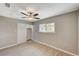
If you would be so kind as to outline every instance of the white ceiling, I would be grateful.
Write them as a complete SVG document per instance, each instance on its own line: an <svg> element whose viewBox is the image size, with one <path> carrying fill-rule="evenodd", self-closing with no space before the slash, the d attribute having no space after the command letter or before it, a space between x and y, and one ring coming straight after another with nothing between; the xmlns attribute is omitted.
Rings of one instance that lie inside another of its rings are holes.
<svg viewBox="0 0 79 59"><path fill-rule="evenodd" d="M4 3L0 3L0 15L3 16L15 18L22 20L27 20L28 22L28 19L20 18L23 16L25 16L21 14L20 11L25 10L27 9L25 8L29 8L27 7L35 9L39 14L40 19L38 20L41 20L45 18L47 18L53 16L59 15L62 14L76 10L79 8L79 4L77 3L10 3L11 7L9 8L5 7L5 4ZM37 21L37 20L36 19L36 21Z"/></svg>

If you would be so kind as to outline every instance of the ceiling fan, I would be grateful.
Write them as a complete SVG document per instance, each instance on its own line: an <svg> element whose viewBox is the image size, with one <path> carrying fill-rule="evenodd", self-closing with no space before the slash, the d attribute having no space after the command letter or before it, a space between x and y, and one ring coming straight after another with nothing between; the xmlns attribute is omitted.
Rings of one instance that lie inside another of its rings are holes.
<svg viewBox="0 0 79 59"><path fill-rule="evenodd" d="M36 19L40 19L41 18L37 17L39 14L40 13L36 13L29 11L26 12L28 13L23 12L19 12L25 16L26 17L21 17L24 18L28 18L30 20Z"/></svg>

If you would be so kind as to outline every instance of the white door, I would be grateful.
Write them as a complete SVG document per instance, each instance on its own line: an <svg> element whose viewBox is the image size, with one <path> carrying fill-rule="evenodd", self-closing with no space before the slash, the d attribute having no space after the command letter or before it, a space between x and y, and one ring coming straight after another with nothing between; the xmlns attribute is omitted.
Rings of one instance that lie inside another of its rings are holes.
<svg viewBox="0 0 79 59"><path fill-rule="evenodd" d="M27 41L27 33L26 35L27 32L26 27L27 29L26 24L18 23L17 28L18 26L17 31L18 31L17 34L17 43L19 44Z"/></svg>

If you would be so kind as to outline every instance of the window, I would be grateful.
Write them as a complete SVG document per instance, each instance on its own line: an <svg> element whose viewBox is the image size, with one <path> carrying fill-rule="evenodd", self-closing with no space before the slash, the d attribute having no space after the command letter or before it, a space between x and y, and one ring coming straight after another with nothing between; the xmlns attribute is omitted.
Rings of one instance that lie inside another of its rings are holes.
<svg viewBox="0 0 79 59"><path fill-rule="evenodd" d="M55 32L55 23L50 23L46 24L40 24L39 27L39 32Z"/></svg>

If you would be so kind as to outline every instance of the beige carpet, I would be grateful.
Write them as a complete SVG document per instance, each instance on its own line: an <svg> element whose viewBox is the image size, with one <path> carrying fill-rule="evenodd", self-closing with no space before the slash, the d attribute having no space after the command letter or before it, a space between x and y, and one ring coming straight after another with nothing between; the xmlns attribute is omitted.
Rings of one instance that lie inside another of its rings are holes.
<svg viewBox="0 0 79 59"><path fill-rule="evenodd" d="M0 56L68 56L68 54L64 53L49 47L43 45L35 42L33 41L29 41L27 42L22 44L12 47L6 49L0 50Z"/></svg>

